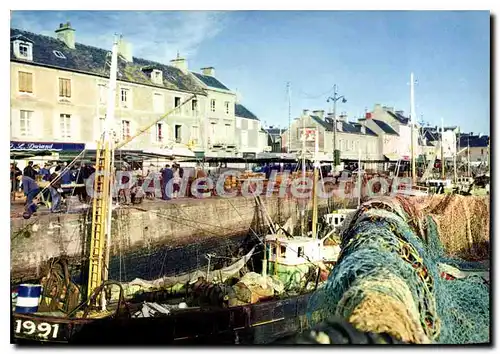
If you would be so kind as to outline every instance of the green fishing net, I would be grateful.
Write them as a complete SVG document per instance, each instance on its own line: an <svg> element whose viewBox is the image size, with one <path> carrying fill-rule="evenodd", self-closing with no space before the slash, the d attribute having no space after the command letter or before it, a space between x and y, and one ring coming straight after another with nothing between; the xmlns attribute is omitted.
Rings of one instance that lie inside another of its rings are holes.
<svg viewBox="0 0 500 354"><path fill-rule="evenodd" d="M435 223L431 217L423 217L418 223L407 214L397 200L383 201L362 204L342 234L342 252L326 284L312 296L308 309L309 319L325 319L335 314L354 321L365 329L375 332L387 331L418 343L460 344L471 343L485 343L490 341L489 284L484 278L475 275L467 276L467 270L486 270L482 264L446 257ZM446 264L466 273L463 278L446 277L439 269L439 264Z"/></svg>

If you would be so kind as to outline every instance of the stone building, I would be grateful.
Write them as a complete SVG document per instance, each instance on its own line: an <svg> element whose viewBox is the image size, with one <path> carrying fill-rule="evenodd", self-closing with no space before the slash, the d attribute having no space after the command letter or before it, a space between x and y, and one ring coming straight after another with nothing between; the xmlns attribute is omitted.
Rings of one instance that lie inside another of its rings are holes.
<svg viewBox="0 0 500 354"><path fill-rule="evenodd" d="M23 143L65 146L81 145L93 146L103 131L108 97L108 87L111 59L111 38L108 50L77 43L77 32L68 21L55 30L55 37L47 36L11 28L10 39L11 101L11 143L18 147L27 146ZM216 79L214 68L204 68L200 74L189 71L187 60L178 56L167 65L135 57L131 44L122 39L119 43L119 50L115 114L113 128L118 141L132 135L167 112L174 110L169 116L157 123L145 133L126 145L123 149L136 150L179 151L196 156L237 156L241 139L236 133L236 94ZM251 149L258 150L259 142L250 135L249 140L252 144ZM181 103L194 95L197 97L181 107Z"/></svg>

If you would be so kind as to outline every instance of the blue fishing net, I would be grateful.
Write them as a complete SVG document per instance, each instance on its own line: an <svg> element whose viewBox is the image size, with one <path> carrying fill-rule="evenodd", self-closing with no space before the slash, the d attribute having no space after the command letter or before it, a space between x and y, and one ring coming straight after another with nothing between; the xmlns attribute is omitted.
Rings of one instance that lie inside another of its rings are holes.
<svg viewBox="0 0 500 354"><path fill-rule="evenodd" d="M447 257L439 238L438 230L431 217L424 218L422 223L426 235L421 235L416 225L395 200L390 203L381 203L362 206L342 234L342 252L326 284L311 297L308 310L311 321L315 322L318 317L313 320L312 314L320 314L320 320L336 314L348 319L368 294L379 294L390 297L408 308L405 315L418 325L430 343L457 344L489 342L490 335L489 294L489 285L480 277L472 276L461 279L450 279L444 278L438 268L439 264L446 264L462 270L484 270L482 264ZM377 327L372 330L377 333Z"/></svg>

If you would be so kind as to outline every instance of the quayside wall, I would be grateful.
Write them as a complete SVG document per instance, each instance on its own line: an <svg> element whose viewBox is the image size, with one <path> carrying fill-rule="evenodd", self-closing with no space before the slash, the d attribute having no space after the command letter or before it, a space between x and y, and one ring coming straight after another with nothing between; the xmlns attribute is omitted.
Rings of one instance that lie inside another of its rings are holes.
<svg viewBox="0 0 500 354"><path fill-rule="evenodd" d="M252 229L258 233L265 232L265 223L254 198L240 196L232 198L185 199L169 201L148 201L136 207L124 207L113 210L112 244L110 252L110 278L125 281L138 277L148 279L180 273L204 266L207 262L206 253L213 253L217 255L227 254L229 250L234 253L246 237L252 237ZM40 277L41 266L50 258L64 255L69 258L71 263L79 264L83 257L90 230L91 220L88 213L42 215L26 220L19 218L11 219L11 280L18 281ZM283 223L290 217L296 215L299 207L295 200L273 196L261 198L264 206L274 222ZM324 198L318 202L320 215L326 211L328 201Z"/></svg>

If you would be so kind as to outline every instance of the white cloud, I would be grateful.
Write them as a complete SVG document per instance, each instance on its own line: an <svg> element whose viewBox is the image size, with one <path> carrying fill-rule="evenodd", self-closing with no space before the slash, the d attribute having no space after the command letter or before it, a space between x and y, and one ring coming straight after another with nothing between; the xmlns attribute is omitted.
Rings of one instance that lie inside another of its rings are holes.
<svg viewBox="0 0 500 354"><path fill-rule="evenodd" d="M64 12L46 11L14 11L12 15L12 27L24 29L33 32L48 35L54 35L54 31L61 22L70 21L75 29L77 42L103 48L111 47L114 33L120 33L128 41L132 43L134 56L166 63L176 57L178 51L182 57L190 59L195 57L200 45L216 36L224 27L226 17L224 13L212 11L107 11L68 11Z"/></svg>

